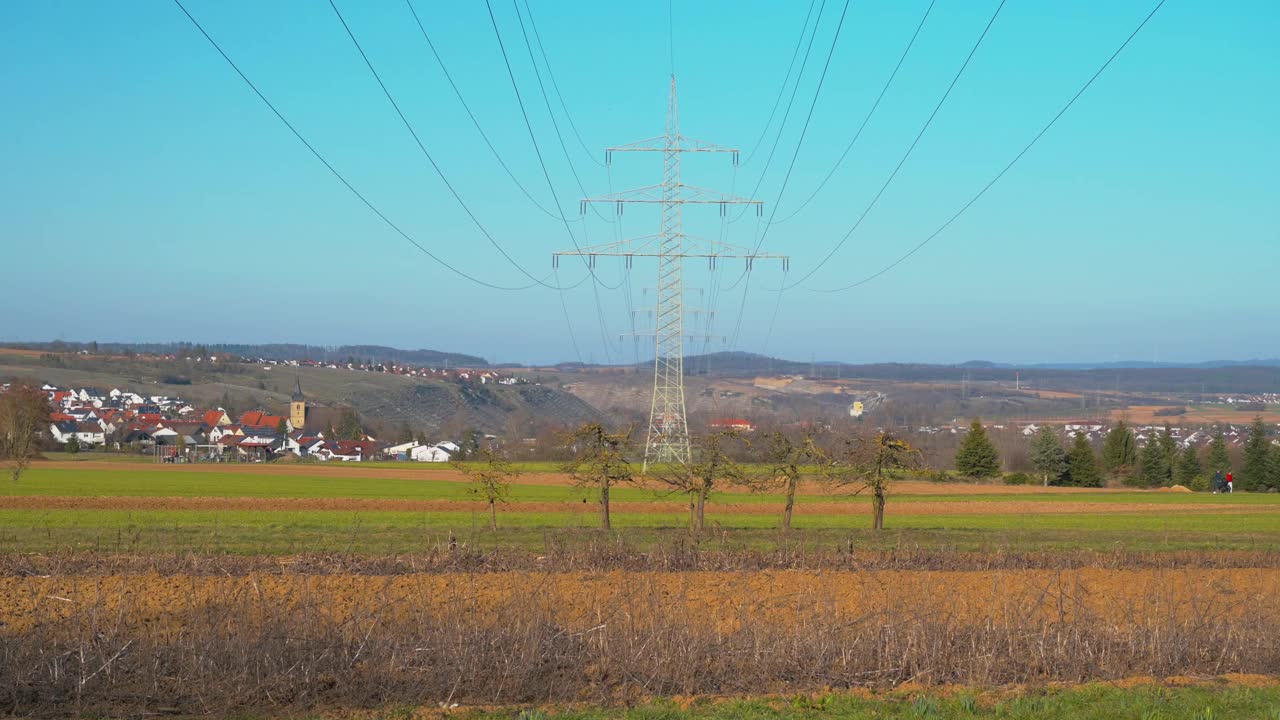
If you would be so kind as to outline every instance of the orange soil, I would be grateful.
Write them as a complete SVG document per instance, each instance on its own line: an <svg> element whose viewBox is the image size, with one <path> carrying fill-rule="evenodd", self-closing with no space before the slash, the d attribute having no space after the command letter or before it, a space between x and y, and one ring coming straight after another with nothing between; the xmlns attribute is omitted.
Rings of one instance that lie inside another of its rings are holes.
<svg viewBox="0 0 1280 720"><path fill-rule="evenodd" d="M437 500L338 498L177 497L134 497L0 496L0 509L47 510L179 510L224 511L469 512L487 510L485 502L477 500ZM1157 503L1091 503L1064 501L956 501L899 503L891 505L893 514L919 516L970 514L1067 514L1156 513L1170 511L1170 505ZM596 512L595 503L577 501L517 501L502 505L503 511L534 512ZM613 513L684 513L688 504L678 500L612 502ZM870 501L860 498L840 503L806 503L796 506L800 515L865 514ZM708 505L708 515L772 515L782 513L781 503L713 503ZM1193 512L1222 513L1226 508L1212 503L1188 503L1175 506L1178 513ZM1277 506L1230 506L1231 513L1280 513Z"/></svg>
<svg viewBox="0 0 1280 720"><path fill-rule="evenodd" d="M1262 614L1280 622L1280 608L1272 601L1280 592L1280 573L1272 569L955 571L915 571L599 572L509 572L480 574L454 573L383 576L253 574L239 577L135 575L31 577L0 577L0 636L75 616L90 620L128 614L162 626L179 625L187 614L237 607L244 622L251 622L257 608L318 608L339 622L371 613L408 616L462 607L480 623L500 621L507 602L529 600L567 627L591 627L612 622L638 622L667 613L692 613L720 631L730 632L750 622L804 623L817 614L846 616L851 622L888 613L947 622L1004 621L1039 616L1045 619L1086 619L1132 625L1166 621L1170 614L1194 620Z"/></svg>

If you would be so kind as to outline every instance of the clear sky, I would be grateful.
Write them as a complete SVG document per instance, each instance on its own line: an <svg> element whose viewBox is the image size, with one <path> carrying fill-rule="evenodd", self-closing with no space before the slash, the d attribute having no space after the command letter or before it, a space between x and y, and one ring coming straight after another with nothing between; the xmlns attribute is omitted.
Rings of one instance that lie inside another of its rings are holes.
<svg viewBox="0 0 1280 720"><path fill-rule="evenodd" d="M730 292L743 266L726 261L715 279L699 261L688 267L689 305L718 311L709 334L702 314L688 318L692 333L733 336L740 306L746 311L735 345L714 338L706 347L858 362L1194 360L1280 357L1276 285L1280 259L1280 4L1269 0L1170 0L1080 100L999 183L937 239L892 271L851 291L819 294L877 271L928 236L1017 154L1151 10L1154 0L1008 0L928 132L858 230L812 278L783 294L769 334L782 271L763 262ZM14 0L0 5L0 340L370 343L468 352L501 361L633 360L628 311L653 304L654 261L638 259L627 283L618 262L601 260L598 287L501 291L478 286L447 271L380 222L288 132L169 0L113 2ZM786 125L776 133L791 87L755 154L805 20L809 2L673 2L670 24L666 2L529 1L553 74L589 155L579 145L547 84L579 188L551 125L511 1L494 0L494 11L553 184L573 232L532 205L501 170L452 93L403 0L340 1L338 6L435 160L494 239L528 272L543 278L554 250L657 232L657 211L632 205L617 224L579 214L578 198L660 181L660 155L615 156L611 173L599 165L603 147L662 134L672 57L679 85L681 130L690 136L742 148L744 164L735 171L727 157L685 157L684 182L765 199L765 217L786 218L813 192L861 123L928 6L928 0L852 0L790 182L782 186L844 3L816 0L824 13ZM529 282L478 231L414 145L326 1L184 0L189 10L281 111L358 189L423 246L468 273L502 286ZM805 275L852 226L912 142L997 6L997 0L937 0L893 84L841 168L802 212L768 229L761 250L791 255L790 283ZM546 207L552 201L511 88L484 3L415 1L414 6L465 97L515 176ZM685 211L685 231L751 247L762 228L752 213L730 224L711 206ZM565 286L583 279L583 266L565 261L558 274Z"/></svg>

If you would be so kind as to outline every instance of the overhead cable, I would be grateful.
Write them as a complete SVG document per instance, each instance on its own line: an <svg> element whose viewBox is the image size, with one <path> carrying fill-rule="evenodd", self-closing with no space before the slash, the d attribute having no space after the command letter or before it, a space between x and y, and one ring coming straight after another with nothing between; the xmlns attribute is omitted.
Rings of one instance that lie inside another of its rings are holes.
<svg viewBox="0 0 1280 720"><path fill-rule="evenodd" d="M492 289L514 291L529 289L544 283L544 279L522 286L506 286L488 282L461 270L426 248L391 220L361 192L318 151L249 78L185 7L180 0L173 1L193 25L241 79L281 122L331 174L386 225L421 252L449 271L475 284Z"/></svg>
<svg viewBox="0 0 1280 720"><path fill-rule="evenodd" d="M905 164L929 128L969 65L1008 0L1001 0L942 96L893 170L853 225L817 265L812 268L793 284L781 286L784 290L793 288L805 281L833 257L858 228L878 202Z"/></svg>
<svg viewBox="0 0 1280 720"><path fill-rule="evenodd" d="M884 98L916 41L937 0L931 0L896 64L858 128L831 169L807 198L788 215L771 224L779 224L792 219L807 207L834 175L859 139Z"/></svg>
<svg viewBox="0 0 1280 720"><path fill-rule="evenodd" d="M987 183L939 227L922 241L891 263L876 272L848 285L829 289L813 289L813 291L827 293L844 291L861 286L885 274L909 258L942 233L1001 179L1056 123L1087 90L1133 40L1165 3L1165 0L1160 0L1119 46L1040 131Z"/></svg>
<svg viewBox="0 0 1280 720"><path fill-rule="evenodd" d="M463 199L428 150L384 82L333 0L329 0L330 5L342 26L385 96L408 131L422 154L448 189L455 200L475 226L490 243L507 261L523 274L535 282L553 289L558 288L546 284L524 269L490 233Z"/></svg>
<svg viewBox="0 0 1280 720"><path fill-rule="evenodd" d="M412 0L405 1L428 47L459 102L495 159L513 183L530 202L541 211L554 219L560 217L546 208L532 195L516 177L502 156L495 147L479 122L476 116L465 99L426 30L413 5Z"/></svg>

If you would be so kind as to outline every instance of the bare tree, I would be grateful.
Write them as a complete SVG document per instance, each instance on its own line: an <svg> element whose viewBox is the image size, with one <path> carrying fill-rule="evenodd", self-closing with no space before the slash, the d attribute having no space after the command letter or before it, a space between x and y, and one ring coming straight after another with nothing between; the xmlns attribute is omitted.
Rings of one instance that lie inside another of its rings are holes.
<svg viewBox="0 0 1280 720"><path fill-rule="evenodd" d="M47 398L38 385L30 381L15 381L10 386L9 390L0 396L0 460L7 460L12 463L9 470L13 481L17 482L32 459L38 456L41 434L47 429L50 420Z"/></svg>
<svg viewBox="0 0 1280 720"><path fill-rule="evenodd" d="M796 495L804 466L815 465L821 468L830 463L826 453L817 445L817 431L807 427L799 436L793 436L779 430L770 432L763 438L763 457L765 468L762 474L747 479L747 484L755 491L781 489L784 496L784 505L782 524L784 532L791 529Z"/></svg>
<svg viewBox="0 0 1280 720"><path fill-rule="evenodd" d="M882 530L888 485L896 472L922 469L924 465L921 453L906 441L884 431L871 437L858 437L847 440L841 462L828 466L824 473L825 479L836 488L855 487L855 495L867 489L872 490L873 516L873 529Z"/></svg>
<svg viewBox="0 0 1280 720"><path fill-rule="evenodd" d="M588 489L595 495L600 507L601 529L607 530L611 528L610 511L610 491L617 484L634 482L634 469L626 457L632 446L630 429L625 433L609 433L600 423L588 423L569 434L567 444L575 457L566 464L565 470L573 479L577 487Z"/></svg>
<svg viewBox="0 0 1280 720"><path fill-rule="evenodd" d="M521 473L492 449L482 447L477 461L467 463L455 462L453 466L469 478L471 485L467 490L468 495L484 500L489 505L491 529L496 530L496 505L500 502L506 503L510 493L510 482Z"/></svg>
<svg viewBox="0 0 1280 720"><path fill-rule="evenodd" d="M705 528L705 507L711 493L720 482L739 483L745 482L745 469L730 456L731 445L741 440L735 432L716 432L697 438L694 443L694 462L674 465L661 470L656 475L656 479L670 488L672 493L683 493L689 498L690 528L700 532Z"/></svg>

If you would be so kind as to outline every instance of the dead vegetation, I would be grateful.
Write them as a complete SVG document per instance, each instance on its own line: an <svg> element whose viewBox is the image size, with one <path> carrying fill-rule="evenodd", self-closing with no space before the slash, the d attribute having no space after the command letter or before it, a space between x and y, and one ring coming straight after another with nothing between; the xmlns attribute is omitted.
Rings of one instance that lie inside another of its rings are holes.
<svg viewBox="0 0 1280 720"><path fill-rule="evenodd" d="M921 577L940 591L915 601L851 606L840 597L838 583L795 592L776 587L785 604L752 602L762 588L786 579L757 577L744 584L716 591L718 621L687 610L709 601L694 585L667 584L625 574L616 592L598 598L584 591L583 607L565 613L562 593L577 581L558 572L494 578L509 589L501 598L454 586L448 596L395 591L371 577L372 591L337 605L322 583L299 582L285 595L250 577L231 582L210 576L169 600L164 614L149 608L145 584L109 595L88 591L103 584L88 579L75 597L41 597L32 622L0 629L0 707L15 715L221 714L381 707L400 704L497 704L580 701L623 703L658 695L817 691L833 687L1074 682L1144 676L1274 673L1280 665L1280 628L1274 607L1257 603L1260 587L1246 588L1223 571L1193 590L1155 574L1136 592L1129 581L1123 594L1088 573L1044 572L1016 585L975 577L971 588L951 598L937 578ZM894 589L902 575L869 570L859 581ZM49 595L47 583L75 578L28 578L31 592Z"/></svg>

